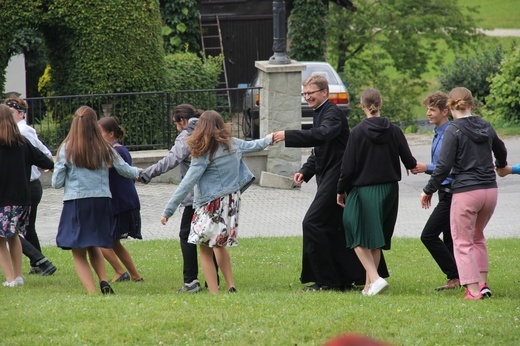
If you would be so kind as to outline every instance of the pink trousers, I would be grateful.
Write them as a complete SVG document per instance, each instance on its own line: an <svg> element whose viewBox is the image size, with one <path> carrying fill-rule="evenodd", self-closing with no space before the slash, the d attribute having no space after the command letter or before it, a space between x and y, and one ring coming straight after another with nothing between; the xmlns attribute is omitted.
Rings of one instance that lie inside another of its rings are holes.
<svg viewBox="0 0 520 346"><path fill-rule="evenodd" d="M480 272L488 272L488 256L486 244L486 240L484 236L484 230L494 212L497 203L498 193L498 188L490 188L458 193L453 194L450 218L452 238L453 237L454 253L461 285L480 282Z"/></svg>

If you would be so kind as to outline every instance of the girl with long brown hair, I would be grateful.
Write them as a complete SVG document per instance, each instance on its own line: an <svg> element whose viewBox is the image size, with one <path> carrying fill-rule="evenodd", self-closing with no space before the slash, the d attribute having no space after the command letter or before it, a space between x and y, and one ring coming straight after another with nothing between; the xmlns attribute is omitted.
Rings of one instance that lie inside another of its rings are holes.
<svg viewBox="0 0 520 346"><path fill-rule="evenodd" d="M102 294L109 294L114 293L107 281L105 262L100 247L113 248L113 222L109 184L109 168L113 166L119 174L129 178L139 178L139 169L128 165L114 150L111 146L103 137L97 124L97 116L94 110L87 106L82 106L75 112L69 133L59 148L52 179L52 187L57 188L64 187L64 202L56 239L57 245L63 249L71 249L77 274L83 285L89 294L94 294L96 290L90 264L98 276ZM91 264L87 261L87 253Z"/></svg>
<svg viewBox="0 0 520 346"><path fill-rule="evenodd" d="M225 246L236 246L240 195L253 181L254 177L242 159L242 154L262 150L272 143L272 134L260 139L252 141L246 141L232 137L228 128L219 114L214 111L206 111L200 117L196 127L191 136L186 140L191 152L191 164L185 176L164 210L161 222L166 224L187 194L195 187L193 206L195 210L191 226L188 242L200 245L200 254L202 267L210 293L215 293L219 290L213 257L214 252L219 267L226 281L227 291L231 293L236 293L229 253Z"/></svg>

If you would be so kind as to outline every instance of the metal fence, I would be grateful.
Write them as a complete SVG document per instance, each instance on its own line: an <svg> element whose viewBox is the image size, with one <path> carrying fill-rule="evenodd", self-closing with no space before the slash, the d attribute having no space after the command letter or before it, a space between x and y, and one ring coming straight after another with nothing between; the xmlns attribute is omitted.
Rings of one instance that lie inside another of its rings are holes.
<svg viewBox="0 0 520 346"><path fill-rule="evenodd" d="M151 92L60 96L32 98L26 99L29 106L27 122L36 129L39 137L54 154L69 131L74 112L81 106L86 105L94 109L99 117L108 116L115 116L126 131L126 135L122 143L131 150L166 149L172 146L177 134L176 128L171 124L171 118L174 107L182 103L191 103L194 107L206 110L215 110L221 114L226 122L230 122L233 136L243 138L242 124L243 102L243 94L249 88L232 88L228 89L211 89L178 91L173 93L167 92Z"/></svg>

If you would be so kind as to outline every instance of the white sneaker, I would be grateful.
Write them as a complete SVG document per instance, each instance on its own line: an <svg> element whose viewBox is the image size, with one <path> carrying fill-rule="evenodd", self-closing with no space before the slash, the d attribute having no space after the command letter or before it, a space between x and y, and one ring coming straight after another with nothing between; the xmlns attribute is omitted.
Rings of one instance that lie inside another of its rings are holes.
<svg viewBox="0 0 520 346"><path fill-rule="evenodd" d="M24 284L24 278L20 276L19 276L15 278L14 282L16 282L17 286L25 285Z"/></svg>
<svg viewBox="0 0 520 346"><path fill-rule="evenodd" d="M380 277L370 285L370 287L367 293L367 296L372 296L382 292L388 288L389 286L388 282L384 279Z"/></svg>
<svg viewBox="0 0 520 346"><path fill-rule="evenodd" d="M18 286L17 282L16 281L8 282L6 281L5 283L4 281L2 285L5 287L14 287Z"/></svg>

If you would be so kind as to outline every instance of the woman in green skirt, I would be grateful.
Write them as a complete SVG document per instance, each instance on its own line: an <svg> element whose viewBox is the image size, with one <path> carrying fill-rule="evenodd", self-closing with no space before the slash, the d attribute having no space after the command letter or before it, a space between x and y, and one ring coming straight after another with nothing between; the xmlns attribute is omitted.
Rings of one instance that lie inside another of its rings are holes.
<svg viewBox="0 0 520 346"><path fill-rule="evenodd" d="M382 103L381 95L376 89L368 88L361 95L361 105L366 117L360 124L352 129L343 158L340 178L338 184L337 203L344 207L343 219L346 235L347 247L354 250L367 273L366 282L362 294L370 296L375 295L389 287L387 281L378 274L377 269L381 256L381 249L389 250L397 216L398 206L398 183L401 179L401 170L400 159L408 170L416 167L416 161L411 152L402 130L380 114Z"/></svg>

